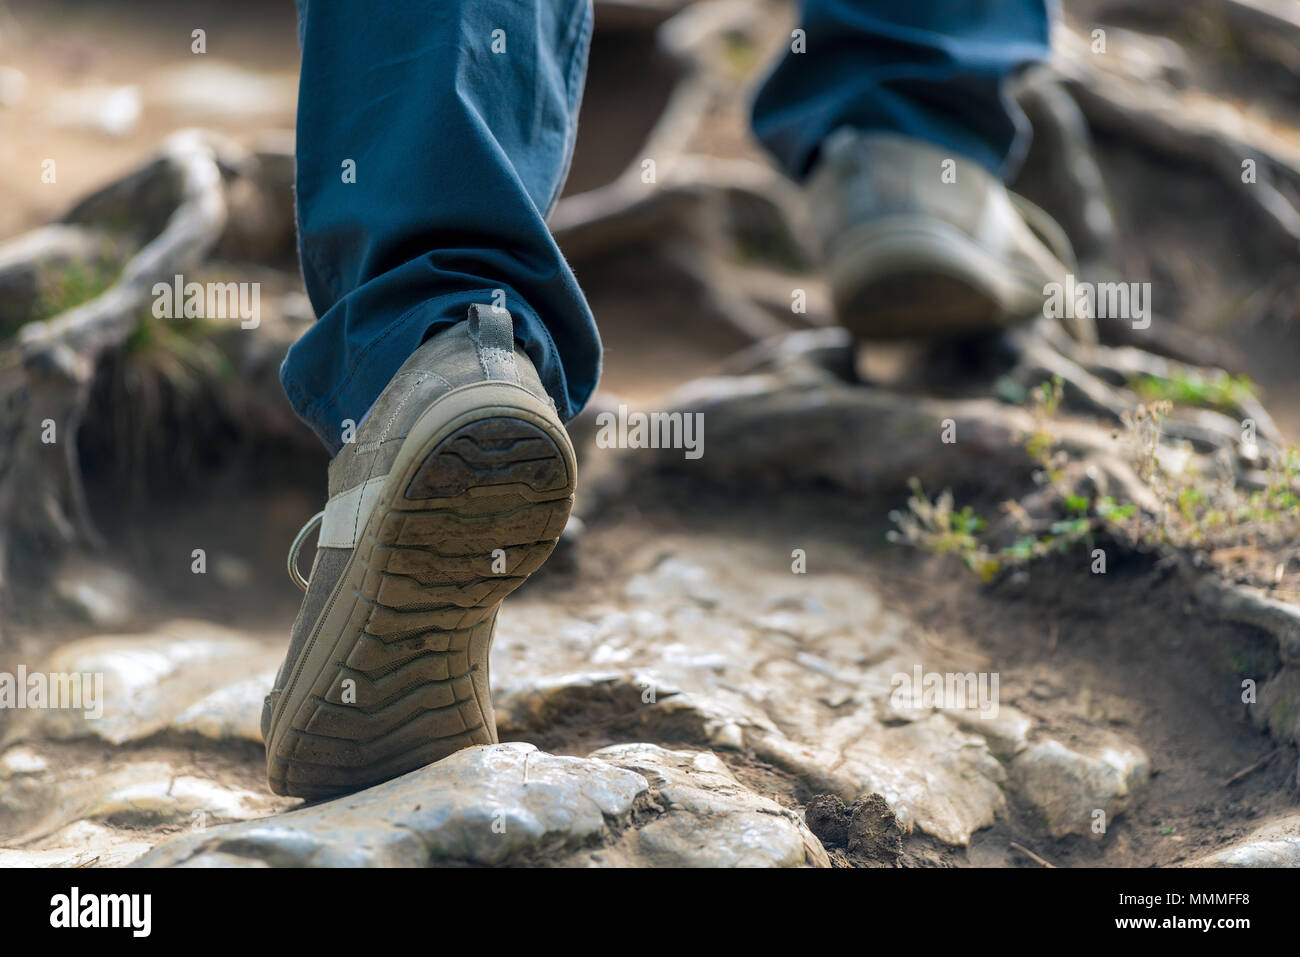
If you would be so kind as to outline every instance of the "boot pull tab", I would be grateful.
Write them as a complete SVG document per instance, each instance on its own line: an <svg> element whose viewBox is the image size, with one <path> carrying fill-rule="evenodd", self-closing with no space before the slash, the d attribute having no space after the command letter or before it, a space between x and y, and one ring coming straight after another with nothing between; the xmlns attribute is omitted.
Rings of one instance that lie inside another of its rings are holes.
<svg viewBox="0 0 1300 957"><path fill-rule="evenodd" d="M509 311L503 307L475 303L469 307L468 328L470 338L474 343L483 373L488 379L504 381L519 385L520 381L514 350L513 321Z"/></svg>

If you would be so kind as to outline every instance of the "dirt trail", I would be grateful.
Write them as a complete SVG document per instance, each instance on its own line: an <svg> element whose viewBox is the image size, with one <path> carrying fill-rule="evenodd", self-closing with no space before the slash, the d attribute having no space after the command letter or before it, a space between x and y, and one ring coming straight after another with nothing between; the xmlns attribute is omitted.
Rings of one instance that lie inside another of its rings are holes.
<svg viewBox="0 0 1300 957"><path fill-rule="evenodd" d="M852 627L914 632L928 667L997 672L1001 680L1001 703L1033 718L1033 737L1051 736L1070 747L1111 729L1140 744L1151 759L1151 779L1131 808L1113 819L1104 835L1047 833L1041 815L1013 799L994 825L975 831L967 848L953 847L917 831L904 837L899 857L879 862L931 866L1040 866L1013 847L1013 842L1057 865L1160 866L1180 863L1229 845L1268 821L1293 815L1297 806L1294 748L1230 785L1226 779L1276 750L1276 743L1248 725L1236 700L1234 667L1265 653L1266 641L1237 625L1208 625L1184 609L1187 594L1148 559L1119 560L1102 579L1064 560L1035 567L1027 581L990 590L948 560L921 557L883 542L882 505L811 490L739 500L725 490L648 480L506 606L494 658L494 681L509 703L519 688L575 672L653 670L672 660L694 674L721 669L732 686L753 682L778 723L819 696L786 670L826 661L817 626L790 624L797 643L768 645L774 658L758 663L728 660L734 640L726 613L711 616L710 596L690 590L730 581L737 572L788 577L792 594L810 594L827 581L858 582L863 590L843 611L862 617ZM100 775L154 761L225 790L265 794L261 751L255 744L165 732L124 748L73 742L38 747L54 773L95 766ZM577 703L541 727L504 723L503 738L530 741L550 753L582 755L617 743L649 741L672 748L700 749L702 742L692 728L602 703ZM231 551L249 565L251 582L208 606L228 613L210 616L255 637L278 655L289 627L294 593L271 555ZM26 853L104 863L192 828L193 822L161 811L158 820L129 807L99 820L111 830L94 836L83 851L68 851L68 833L27 843ZM750 749L714 749L746 786L800 812L822 792L809 778ZM219 500L214 496L192 515L195 526L221 530L234 542L267 520L267 502L247 497ZM651 623L650 646L630 637L645 624L642 596L702 608L694 635L672 624L683 608L664 607L666 632ZM190 596L151 590L152 612L125 632L203 607ZM175 543L175 529L159 522L140 537L164 550ZM848 626L834 610L819 606L810 620L833 632ZM807 552L807 575L789 573L793 548ZM574 628L605 628L597 643L576 638ZM672 598L674 574L687 574L688 594ZM54 635L32 633L26 642L47 647ZM668 562L689 569L655 579ZM272 801L261 812L292 806L293 801ZM768 629L756 607L751 628ZM134 572L158 567L146 559Z"/></svg>

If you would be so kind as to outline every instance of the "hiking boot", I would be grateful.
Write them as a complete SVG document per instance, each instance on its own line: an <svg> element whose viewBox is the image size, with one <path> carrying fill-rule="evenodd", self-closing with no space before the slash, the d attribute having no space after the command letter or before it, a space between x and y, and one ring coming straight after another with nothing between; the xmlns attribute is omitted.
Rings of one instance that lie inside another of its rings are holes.
<svg viewBox="0 0 1300 957"><path fill-rule="evenodd" d="M360 789L433 762L467 746L494 743L497 737L489 686L489 653L500 602L544 563L565 527L575 494L576 463L572 444L529 358L514 341L511 316L503 309L475 304L466 320L431 337L400 368L356 431L329 466L329 498L324 510L307 524L290 550L289 574L306 592L285 660L262 710L269 784L274 793L319 799ZM297 550L316 525L320 530L309 583L297 571Z"/></svg>
<svg viewBox="0 0 1300 957"><path fill-rule="evenodd" d="M987 332L1043 314L1046 283L1062 283L1075 269L1070 243L1058 225L1042 210L1006 189L1003 183L973 160L944 165L954 155L928 142L900 135L840 129L827 138L808 184L813 221L820 238L832 299L840 322L860 339L937 338ZM1089 318L1061 318L1067 332L1080 341L1095 342L1095 328ZM941 178L947 168L956 175L951 183Z"/></svg>

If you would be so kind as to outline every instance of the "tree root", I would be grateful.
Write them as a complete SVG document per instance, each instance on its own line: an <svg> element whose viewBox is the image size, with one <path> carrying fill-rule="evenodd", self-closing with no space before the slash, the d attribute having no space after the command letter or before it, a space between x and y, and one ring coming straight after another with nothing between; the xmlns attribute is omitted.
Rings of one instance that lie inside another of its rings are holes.
<svg viewBox="0 0 1300 957"><path fill-rule="evenodd" d="M1300 666L1300 608L1275 599L1262 590L1224 580L1214 575L1207 575L1198 583L1195 594L1198 605L1221 619L1243 623L1263 630L1277 640L1280 657L1287 665Z"/></svg>
<svg viewBox="0 0 1300 957"><path fill-rule="evenodd" d="M166 139L153 163L82 202L66 218L71 222L94 225L110 220L123 208L139 214L128 222L159 220L157 233L127 262L115 284L95 298L50 319L21 327L16 349L9 349L7 373L1 381L4 417L0 427L12 452L0 477L0 559L4 563L16 539L39 551L57 552L74 545L102 546L86 505L78 454L77 434L84 415L100 355L123 344L150 300L155 282L167 282L200 262L219 240L226 221L224 186L212 138L198 131L184 131ZM0 596L8 582L7 565L0 565ZM46 425L53 426L53 443Z"/></svg>
<svg viewBox="0 0 1300 957"><path fill-rule="evenodd" d="M1199 108L1174 94L1170 87L1145 77L1098 69L1084 39L1067 30L1061 31L1060 55L1055 64L1093 129L1107 131L1185 166L1205 169L1258 216L1261 224L1294 250L1300 242L1300 212L1279 186L1285 186L1293 196L1300 187L1300 156L1260 124L1251 121L1226 105L1214 111ZM1255 161L1255 180L1248 183L1243 180L1243 161ZM1119 62L1119 58L1109 57L1108 64Z"/></svg>
<svg viewBox="0 0 1300 957"><path fill-rule="evenodd" d="M1020 359L1010 376L1025 385L1058 376L1065 386L1067 403L1117 423L1144 400L1125 385L1111 385L1112 381L1126 383L1138 376L1208 382L1228 378L1225 370L1188 364L1130 347L1111 347L1078 343L1061 332L1051 320L1041 319L1029 326L1012 332L1009 338ZM1255 397L1244 393L1231 397L1229 408L1237 417L1213 409L1177 407L1164 424L1164 433L1173 439L1187 440L1204 452L1225 450L1249 465L1259 464L1261 447L1274 453L1283 447L1282 435L1272 418ZM1245 427L1246 419L1253 423L1253 435Z"/></svg>

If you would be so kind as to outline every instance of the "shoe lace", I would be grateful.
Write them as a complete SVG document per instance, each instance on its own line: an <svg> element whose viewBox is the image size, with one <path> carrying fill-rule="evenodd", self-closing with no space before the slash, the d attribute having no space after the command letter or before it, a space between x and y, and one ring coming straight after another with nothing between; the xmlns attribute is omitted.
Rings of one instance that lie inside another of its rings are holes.
<svg viewBox="0 0 1300 957"><path fill-rule="evenodd" d="M287 562L288 573L292 581L304 592L308 589L309 581L300 574L298 567L298 556L303 543L311 532L321 524L324 514L323 510L308 520L306 524L301 528L290 547Z"/></svg>

